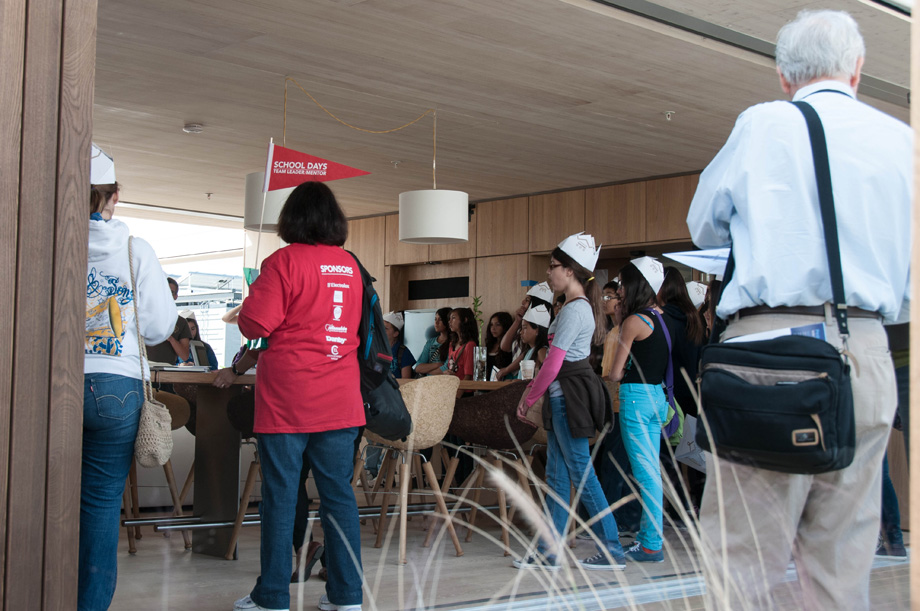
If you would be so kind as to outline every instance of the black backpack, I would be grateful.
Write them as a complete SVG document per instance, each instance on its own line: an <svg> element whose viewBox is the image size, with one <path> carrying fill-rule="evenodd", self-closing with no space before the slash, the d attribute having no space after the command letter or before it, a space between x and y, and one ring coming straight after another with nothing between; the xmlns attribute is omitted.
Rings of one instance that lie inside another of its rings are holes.
<svg viewBox="0 0 920 611"><path fill-rule="evenodd" d="M391 372L392 355L383 324L383 317L378 296L373 286L374 279L367 271L355 255L349 252L354 259L360 271L363 286L361 322L359 328L359 338L360 342L358 354L362 395L366 419L366 428L380 437L393 441L406 438L412 432L412 420L401 395L398 384Z"/></svg>

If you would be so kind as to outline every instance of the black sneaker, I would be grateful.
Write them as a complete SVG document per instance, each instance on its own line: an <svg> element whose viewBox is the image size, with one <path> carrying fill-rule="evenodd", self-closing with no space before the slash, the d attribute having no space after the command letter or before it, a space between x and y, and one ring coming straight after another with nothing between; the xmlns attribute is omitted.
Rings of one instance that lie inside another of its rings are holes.
<svg viewBox="0 0 920 611"><path fill-rule="evenodd" d="M603 552L598 553L581 561L580 564L585 570L607 570L620 571L625 570L626 566L625 557L621 555L617 556Z"/></svg>
<svg viewBox="0 0 920 611"><path fill-rule="evenodd" d="M524 557L512 561L512 567L519 569L539 569L551 571L558 571L561 567L556 562L554 558L547 558L541 554L531 554Z"/></svg>
<svg viewBox="0 0 920 611"><path fill-rule="evenodd" d="M878 556L883 557L906 558L908 554L904 544L892 544L880 543L876 550L875 555Z"/></svg>

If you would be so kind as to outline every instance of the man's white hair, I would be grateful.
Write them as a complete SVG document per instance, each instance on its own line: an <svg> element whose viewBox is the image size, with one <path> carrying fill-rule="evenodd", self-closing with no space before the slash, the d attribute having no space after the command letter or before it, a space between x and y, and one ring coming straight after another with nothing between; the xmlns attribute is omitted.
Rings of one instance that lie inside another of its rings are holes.
<svg viewBox="0 0 920 611"><path fill-rule="evenodd" d="M799 87L820 77L850 77L856 74L858 58L865 58L865 45L856 22L847 12L830 10L812 11L800 11L795 19L782 27L778 34L776 46L776 63L783 77L793 86Z"/></svg>

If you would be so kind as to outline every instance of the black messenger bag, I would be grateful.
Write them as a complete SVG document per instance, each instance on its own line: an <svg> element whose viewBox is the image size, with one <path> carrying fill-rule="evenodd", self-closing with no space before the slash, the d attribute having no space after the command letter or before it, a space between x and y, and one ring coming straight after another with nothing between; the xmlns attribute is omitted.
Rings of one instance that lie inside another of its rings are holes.
<svg viewBox="0 0 920 611"><path fill-rule="evenodd" d="M790 335L768 340L730 343L710 343L702 348L699 380L700 412L703 426L697 426L696 441L702 449L715 452L721 459L785 473L818 474L841 469L851 464L855 450L855 422L849 365L838 349L823 340L806 336ZM841 337L848 337L847 315L826 145L822 126L815 110L805 102L794 102L805 115L812 146L832 285L835 317ZM733 252L729 254L723 287L728 286L734 267Z"/></svg>

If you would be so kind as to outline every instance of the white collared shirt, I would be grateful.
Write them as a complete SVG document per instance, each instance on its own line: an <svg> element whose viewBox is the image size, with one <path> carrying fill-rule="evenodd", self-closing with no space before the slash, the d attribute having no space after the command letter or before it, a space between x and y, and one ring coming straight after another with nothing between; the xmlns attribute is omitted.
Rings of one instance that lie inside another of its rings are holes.
<svg viewBox="0 0 920 611"><path fill-rule="evenodd" d="M694 243L702 249L734 245L735 271L722 296L717 312L722 319L744 308L760 305L775 306L819 305L833 300L810 143L804 116L789 102L776 101L749 107L739 117L727 142L702 174L686 220ZM847 305L881 313L887 321L907 320L911 232L912 162L912 130L900 121L856 100L852 89L840 81L827 80L801 88L793 98L811 103L821 118L826 133Z"/></svg>

